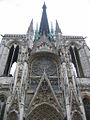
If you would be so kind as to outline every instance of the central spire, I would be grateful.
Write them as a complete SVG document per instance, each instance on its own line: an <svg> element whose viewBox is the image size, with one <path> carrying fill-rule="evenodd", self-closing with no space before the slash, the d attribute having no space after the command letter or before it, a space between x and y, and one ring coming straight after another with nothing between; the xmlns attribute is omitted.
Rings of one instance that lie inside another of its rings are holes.
<svg viewBox="0 0 90 120"><path fill-rule="evenodd" d="M43 11L40 25L39 34L41 35L45 34L47 36L49 33L49 28L47 16L46 9L47 8L45 4L45 1L44 4L42 8L43 8Z"/></svg>

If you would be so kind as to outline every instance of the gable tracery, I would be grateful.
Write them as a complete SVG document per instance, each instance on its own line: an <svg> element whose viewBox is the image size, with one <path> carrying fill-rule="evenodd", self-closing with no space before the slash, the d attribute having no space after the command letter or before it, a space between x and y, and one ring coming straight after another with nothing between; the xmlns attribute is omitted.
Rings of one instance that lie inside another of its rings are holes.
<svg viewBox="0 0 90 120"><path fill-rule="evenodd" d="M37 106L28 116L26 120L62 120L62 115L61 117L59 111L57 111L57 109L52 106L51 106L48 104L43 103L43 104Z"/></svg>

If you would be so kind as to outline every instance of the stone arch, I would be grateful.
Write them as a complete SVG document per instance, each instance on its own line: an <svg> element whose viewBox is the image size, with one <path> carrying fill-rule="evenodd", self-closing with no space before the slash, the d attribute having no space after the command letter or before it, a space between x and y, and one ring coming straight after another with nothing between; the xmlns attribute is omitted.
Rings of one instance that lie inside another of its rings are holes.
<svg viewBox="0 0 90 120"><path fill-rule="evenodd" d="M83 120L80 112L78 111L74 111L72 115L72 120Z"/></svg>
<svg viewBox="0 0 90 120"><path fill-rule="evenodd" d="M7 120L18 120L18 112L14 110L12 111L11 111L8 113Z"/></svg>
<svg viewBox="0 0 90 120"><path fill-rule="evenodd" d="M55 107L45 103L41 104L37 106L31 111L26 119L27 120L63 120L63 116L62 118L63 115L60 115L60 113Z"/></svg>
<svg viewBox="0 0 90 120"><path fill-rule="evenodd" d="M77 46L78 50L81 46L82 45L78 42L74 41L68 41L66 44L67 47L70 48L70 46Z"/></svg>
<svg viewBox="0 0 90 120"><path fill-rule="evenodd" d="M86 97L83 98L84 107L86 115L87 120L90 120L90 98Z"/></svg>
<svg viewBox="0 0 90 120"><path fill-rule="evenodd" d="M4 94L0 94L0 120L3 120L5 110L6 102L6 96Z"/></svg>
<svg viewBox="0 0 90 120"><path fill-rule="evenodd" d="M20 40L15 40L11 39L10 40L6 42L7 47L11 47L13 45L22 45L22 42L18 41Z"/></svg>

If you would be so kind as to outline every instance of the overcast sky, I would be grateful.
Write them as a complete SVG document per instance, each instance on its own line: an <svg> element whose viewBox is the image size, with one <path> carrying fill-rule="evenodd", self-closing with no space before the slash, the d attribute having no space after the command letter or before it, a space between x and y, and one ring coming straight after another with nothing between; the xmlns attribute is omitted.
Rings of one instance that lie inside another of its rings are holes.
<svg viewBox="0 0 90 120"><path fill-rule="evenodd" d="M87 37L86 41L90 48L90 0L0 0L0 34L25 34L27 30L31 20L33 17L34 24L34 28L35 28L37 21L39 25L40 23L42 12L42 8L44 1L45 1L47 8L47 14L49 22L50 24L52 21L54 25L57 18L60 27L62 31L63 35L73 35Z"/></svg>

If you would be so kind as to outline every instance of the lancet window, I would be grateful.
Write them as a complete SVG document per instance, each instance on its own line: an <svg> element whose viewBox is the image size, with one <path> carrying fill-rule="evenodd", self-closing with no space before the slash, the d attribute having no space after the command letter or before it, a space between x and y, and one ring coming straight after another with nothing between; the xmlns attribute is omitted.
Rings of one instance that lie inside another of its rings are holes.
<svg viewBox="0 0 90 120"><path fill-rule="evenodd" d="M84 77L84 76L81 63L80 58L78 51L76 47L71 47L70 45L70 50L72 62L76 70L77 77Z"/></svg>
<svg viewBox="0 0 90 120"><path fill-rule="evenodd" d="M13 64L17 63L18 56L19 50L19 46L16 46L12 45L12 47L10 49L9 53L6 64L4 72L4 75L9 76L10 76L10 74Z"/></svg>

